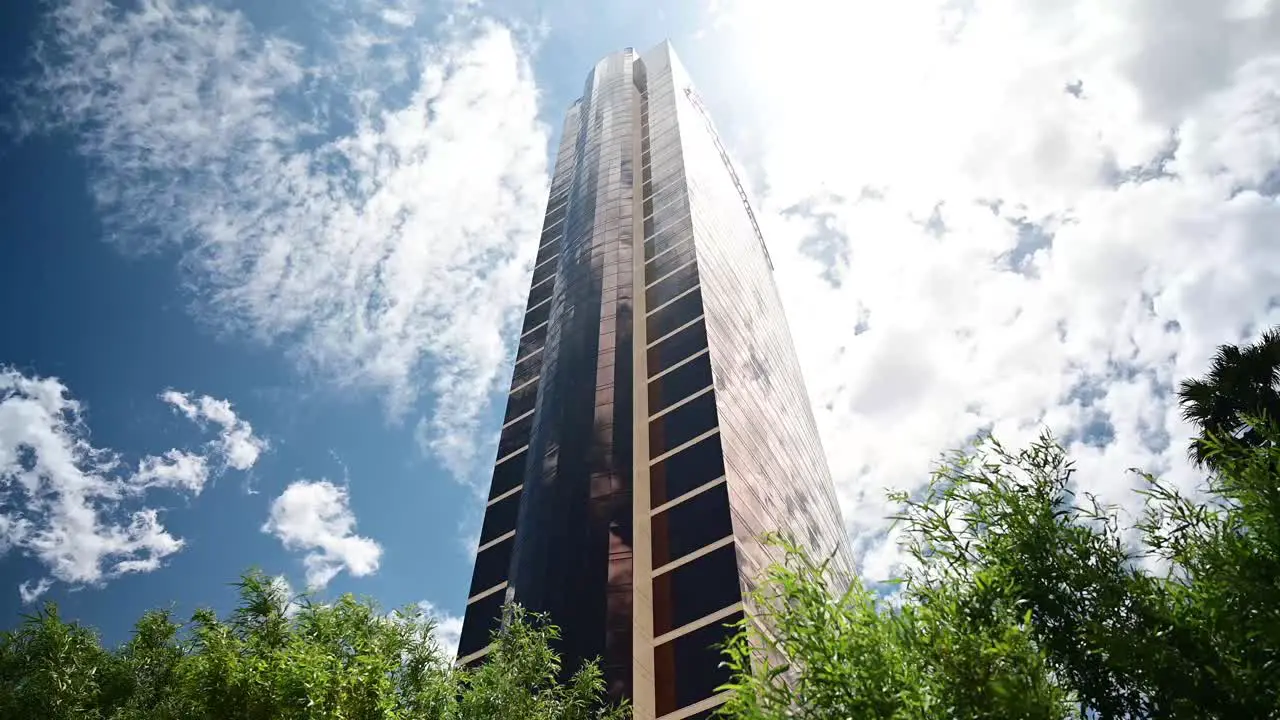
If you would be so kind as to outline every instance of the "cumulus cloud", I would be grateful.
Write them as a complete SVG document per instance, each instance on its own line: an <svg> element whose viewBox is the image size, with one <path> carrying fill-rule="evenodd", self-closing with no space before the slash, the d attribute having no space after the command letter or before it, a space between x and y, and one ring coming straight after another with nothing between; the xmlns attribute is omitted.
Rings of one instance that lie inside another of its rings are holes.
<svg viewBox="0 0 1280 720"><path fill-rule="evenodd" d="M518 315L546 191L546 129L536 120L537 97L520 30L479 17L464 3L434 30L435 42L422 43L421 17L413 4L342 4L352 15L318 18L328 30L307 47L254 27L242 14L217 6L174 0L153 0L126 8L106 0L66 0L49 4L47 36L34 56L40 72L27 86L25 124L29 131L69 130L93 169L91 188L115 243L129 252L176 247L182 254L196 313L217 328L285 347L301 369L345 388L379 391L394 418L408 411L424 392L431 397L424 444L461 477L468 477L475 457L476 422L510 352L508 332Z"/></svg>
<svg viewBox="0 0 1280 720"><path fill-rule="evenodd" d="M49 576L20 584L19 591L24 603L34 602L57 581L77 585L95 585L127 573L149 572L160 567L166 557L179 551L185 544L162 526L159 508L146 506L149 491L167 489L193 496L200 494L211 474L208 455L173 448L160 455L145 455L133 466L114 450L93 446L82 405L58 379L27 375L0 365L0 555L16 550L42 563Z"/></svg>
<svg viewBox="0 0 1280 720"><path fill-rule="evenodd" d="M73 584L95 584L126 573L152 571L184 545L161 525L157 509L137 506L137 493L148 487L169 485L198 492L202 478L181 458L145 458L136 474L113 452L91 444L81 404L71 397L68 388L55 378L30 377L10 368L0 368L0 509L0 554L15 550L30 556L44 565L52 579ZM49 588L49 577L33 585L24 584L21 593L25 601L33 600Z"/></svg>
<svg viewBox="0 0 1280 720"><path fill-rule="evenodd" d="M202 425L210 422L220 427L219 437L215 442L218 453L228 466L238 470L249 470L269 445L265 440L254 435L251 424L237 416L229 402L205 395L197 397L169 389L160 396L163 401L173 406L189 419Z"/></svg>
<svg viewBox="0 0 1280 720"><path fill-rule="evenodd" d="M1216 344L1241 341L1280 319L1280 202L1280 4L1203 1L1116 3L1094 0L1048 3L979 0L961 5L942 0L909 4L724 3L718 32L740 50L724 67L750 78L749 93L733 98L738 136L767 138L744 152L757 172L763 224L850 530L867 576L885 578L900 559L888 534L884 489L919 489L938 454L987 429L1016 444L1048 425L1072 446L1081 487L1133 510L1131 466L1150 468L1188 490L1200 481L1183 456L1190 430L1180 419L1173 390L1180 379L1203 371Z"/></svg>
<svg viewBox="0 0 1280 720"><path fill-rule="evenodd" d="M382 548L378 543L366 537L355 534L356 518L350 507L348 490L323 479L318 481L300 480L293 482L271 504L269 520L261 527L263 531L274 535L290 550L305 551L304 559L307 585L312 588L323 587L344 569L357 577L373 574L378 569Z"/></svg>

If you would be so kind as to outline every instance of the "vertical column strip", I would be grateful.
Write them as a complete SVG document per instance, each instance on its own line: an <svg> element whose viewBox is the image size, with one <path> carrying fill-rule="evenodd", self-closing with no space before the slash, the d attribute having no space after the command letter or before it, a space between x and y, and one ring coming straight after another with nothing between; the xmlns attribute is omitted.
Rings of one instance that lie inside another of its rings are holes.
<svg viewBox="0 0 1280 720"><path fill-rule="evenodd" d="M653 638L652 565L648 424L648 387L646 314L644 234L643 216L644 188L642 165L643 127L640 118L646 109L638 87L632 85L632 103L635 131L632 136L633 196L632 220L634 309L632 353L633 357L633 459L632 477L633 559L632 650L633 654L632 689L632 720L655 720L656 708ZM643 62L637 58L635 64L643 69Z"/></svg>

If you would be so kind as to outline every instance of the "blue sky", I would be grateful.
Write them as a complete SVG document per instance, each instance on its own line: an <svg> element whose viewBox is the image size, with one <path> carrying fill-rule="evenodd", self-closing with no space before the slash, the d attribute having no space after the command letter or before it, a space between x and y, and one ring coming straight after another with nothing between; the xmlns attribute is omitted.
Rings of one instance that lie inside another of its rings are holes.
<svg viewBox="0 0 1280 720"><path fill-rule="evenodd" d="M226 608L233 596L228 584L251 564L282 576L299 590L308 583L302 556L264 528L274 500L294 481L326 481L347 489L347 510L358 522L348 535L377 542L376 571L356 578L347 566L323 587L323 593L353 592L371 595L388 607L427 600L446 613L460 613L481 506L477 493L499 412L488 392L473 401L478 455L453 466L427 447L433 433L418 426L436 410L437 396L428 390L440 363L428 353L411 353L412 370L371 379L326 357L310 358L297 326L278 333L253 327L273 320L241 316L210 299L213 289L168 218L154 224L143 213L95 201L93 191L132 171L110 168L112 150L86 150L84 130L45 114L66 96L22 88L23 108L9 95L0 213L5 225L0 284L11 319L0 337L0 361L25 379L55 377L80 407L81 439L131 465L174 448L199 449L217 435L217 423L192 423L159 396L169 389L226 400L266 448L249 469L215 468L199 495L164 489L118 503L102 517L118 519L142 507L158 508L165 530L185 545L163 559L161 570L111 576L112 557L104 556L97 577L57 579L31 549L13 548L0 561L0 613L11 623L24 608L17 585L55 579L46 595L71 615L101 627L109 638L120 639L142 609L175 603L184 614L200 602ZM366 23L392 31L383 57L368 62L371 71L395 52L416 62L434 40L444 8L410 5L412 27L381 22L379 5L315 10L307 3L238 6L211 5L242 42L289 39L316 64L331 62L345 39L324 39ZM558 7L506 8L507 25L524 34L536 71L547 78L528 127L537 131L537 153L546 153L546 129L533 123L559 124L559 111L572 101L596 56L627 43L652 45L673 27L640 30L625 16L605 19L590 36L564 37L549 20ZM5 8L2 73L11 85L63 73L76 49L61 46L51 68L39 68L32 55L35 42L56 43L92 10L131 13L132 3L52 3L45 7ZM378 86L385 107L407 102L416 78L326 87L347 80L318 74L306 81L320 98L303 98L293 87L280 94L285 116L298 120L323 103L332 115L298 140L301 147L326 143L352 130L352 91ZM166 32L199 31L201 19L177 17L166 30L137 30L145 42L161 43ZM143 184L184 182L167 168L145 167ZM536 187L523 206L526 232L538 220ZM154 3L152 12L180 14L198 5ZM506 304L521 293L518 278L508 277ZM377 362L378 350L339 363ZM505 375L508 351L499 345L497 363ZM61 26L51 26L49 11L66 12ZM17 125L31 122L28 134L18 138ZM532 158L536 186L542 157Z"/></svg>
<svg viewBox="0 0 1280 720"><path fill-rule="evenodd" d="M1071 444L1083 487L1132 509L1128 467L1143 466L1194 489L1171 385L1202 368L1216 343L1240 341L1280 318L1277 170L1280 166L1280 4L1264 0L1126 4L1075 0L1069 9L999 0L930 0L901 7L869 3L718 1L575 4L566 1L234 3L211 0L51 0L0 9L0 159L0 301L7 310L0 345L0 614L12 623L36 592L119 641L142 609L163 605L228 607L236 574L253 564L299 588L372 595L387 607L424 601L457 628L512 346L545 195L550 144L591 63L609 51L672 39L750 180L854 545L866 576L879 580L901 559L886 524L885 488L919 488L937 454L986 428L1015 443L1048 426Z"/></svg>

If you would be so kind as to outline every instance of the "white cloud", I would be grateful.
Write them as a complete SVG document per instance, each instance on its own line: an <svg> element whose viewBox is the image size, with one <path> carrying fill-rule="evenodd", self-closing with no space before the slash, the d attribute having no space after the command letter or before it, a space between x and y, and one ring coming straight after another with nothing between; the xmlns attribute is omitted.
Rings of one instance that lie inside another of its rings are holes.
<svg viewBox="0 0 1280 720"><path fill-rule="evenodd" d="M170 534L160 523L157 509L136 506L138 493L150 487L170 486L198 493L204 476L184 453L144 459L137 473L131 472L115 452L91 445L82 405L70 396L69 389L56 379L27 376L9 368L0 368L0 508L0 554L15 550L34 558L47 568L49 577L20 589L23 598L40 596L52 579L73 584L95 584L126 573L151 571L159 567L165 558L183 548L183 541Z"/></svg>
<svg viewBox="0 0 1280 720"><path fill-rule="evenodd" d="M144 455L134 468L115 451L92 445L83 406L58 379L30 376L0 365L0 556L14 550L34 558L46 568L49 576L20 584L19 591L24 603L34 602L57 581L75 585L96 585L123 574L153 571L186 544L161 525L158 509L145 504L149 492L166 489L199 496L211 475L209 456L175 448L158 455ZM229 404L206 397L211 407L229 409ZM241 426L248 432L248 423L236 421Z"/></svg>
<svg viewBox="0 0 1280 720"><path fill-rule="evenodd" d="M40 579L33 584L31 581L24 581L19 586L19 593L21 601L24 605L32 604L47 592L51 588L53 583L52 579L46 577Z"/></svg>
<svg viewBox="0 0 1280 720"><path fill-rule="evenodd" d="M726 53L725 71L749 77L732 118L754 118L759 126L733 128L737 136L768 138L745 153L760 172L762 220L846 516L868 576L885 577L899 557L886 533L884 488L919 489L938 454L987 427L1015 445L1047 425L1072 443L1082 486L1133 509L1131 465L1162 472L1185 489L1199 481L1183 456L1190 431L1179 418L1173 388L1180 379L1203 371L1216 344L1240 341L1280 318L1280 202L1280 3L1198 1L1114 3L1097 0L1039 3L987 0L897 4L757 3L744 0L725 8L718 36L739 50ZM808 311L816 307L845 310L842 317Z"/></svg>
<svg viewBox="0 0 1280 720"><path fill-rule="evenodd" d="M141 462L131 481L135 488L140 490L152 488L167 488L184 489L194 494L199 494L209 476L208 462L204 456L172 448L162 456L147 456Z"/></svg>
<svg viewBox="0 0 1280 720"><path fill-rule="evenodd" d="M50 37L37 57L41 71L31 87L28 124L32 129L70 128L95 169L91 187L116 242L128 251L181 247L198 313L219 329L240 332L287 349L300 366L343 387L381 391L394 417L408 410L423 391L432 396L427 444L460 477L468 476L475 459L476 420L510 350L503 334L516 321L545 197L547 130L536 121L537 97L522 40L513 29L476 16L465 3L423 44L412 4L383 8L368 2L334 23L341 30L322 34L328 44L303 47L255 28L240 14L217 7L172 0L152 0L130 11L104 0L68 0L52 5Z"/></svg>
<svg viewBox="0 0 1280 720"><path fill-rule="evenodd" d="M380 14L382 20L390 24L402 27L409 27L413 25L416 19L413 12L399 8L383 8Z"/></svg>
<svg viewBox="0 0 1280 720"><path fill-rule="evenodd" d="M304 562L308 587L323 587L344 568L357 577L373 574L378 569L382 549L376 541L355 534L356 518L350 507L347 489L324 480L299 480L292 483L272 503L268 520L261 529L276 536L287 549L305 551Z"/></svg>
<svg viewBox="0 0 1280 720"><path fill-rule="evenodd" d="M435 639L447 656L452 657L456 656L464 618L459 616L455 616L436 607L433 603L424 600L418 603L424 614L437 622L434 632Z"/></svg>
<svg viewBox="0 0 1280 720"><path fill-rule="evenodd" d="M168 389L160 396L163 401L175 407L189 419L202 425L209 421L220 427L219 437L215 444L218 452L227 466L240 470L248 470L255 464L260 456L268 447L267 441L254 435L251 424L237 416L228 401L216 399L206 395L198 397Z"/></svg>

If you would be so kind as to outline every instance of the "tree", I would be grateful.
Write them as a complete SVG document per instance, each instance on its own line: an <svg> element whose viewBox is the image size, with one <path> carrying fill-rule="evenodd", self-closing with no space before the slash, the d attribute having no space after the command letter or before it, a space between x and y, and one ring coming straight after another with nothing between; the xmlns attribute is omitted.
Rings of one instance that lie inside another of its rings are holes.
<svg viewBox="0 0 1280 720"><path fill-rule="evenodd" d="M773 568L752 601L765 609L766 628L745 623L728 648L728 663L735 673L728 713L740 718L993 718L997 717L1210 718L1280 717L1280 444L1280 424L1245 413L1258 442L1210 434L1203 449L1219 463L1200 500L1186 498L1151 475L1141 474L1143 511L1136 523L1122 527L1116 510L1072 493L1073 467L1062 447L1046 434L1029 447L1013 453L991 438L943 459L923 496L896 495L910 564L895 598L884 599L859 586L837 600L829 596L824 568L787 546L787 561Z"/></svg>
<svg viewBox="0 0 1280 720"><path fill-rule="evenodd" d="M909 589L907 601L893 604L857 583L836 600L826 563L816 563L784 538L773 539L786 551L786 560L768 570L765 584L752 597L765 627L750 620L740 621L739 631L726 648L727 663L735 678L726 688L733 691L721 715L742 720L768 720L797 717L811 720L966 718L1073 718L1070 695L1054 681L1044 655L1034 645L1026 617L969 616L965 595L956 588Z"/></svg>
<svg viewBox="0 0 1280 720"><path fill-rule="evenodd" d="M1210 438L1240 435L1247 445L1257 444L1262 438L1250 429L1244 419L1245 415L1280 419L1280 326L1265 331L1256 342L1242 346L1227 344L1219 346L1205 377L1182 381L1178 393L1184 419L1198 425L1200 431L1189 447L1189 457L1201 467L1216 467L1215 456L1208 451L1211 447L1224 448L1209 443Z"/></svg>
<svg viewBox="0 0 1280 720"><path fill-rule="evenodd" d="M625 709L603 707L604 683L595 664L586 664L562 684L559 656L551 649L558 631L542 619L511 606L488 661L476 670L455 669L433 637L434 623L415 607L385 615L372 603L346 595L327 605L303 597L296 606L270 579L255 571L241 578L239 607L224 621L208 610L199 610L188 625L179 625L164 611L147 612L136 625L133 637L119 649L105 650L94 632L78 624L64 621L51 603L0 638L0 718L31 720L329 720L491 720L614 720L624 717Z"/></svg>

